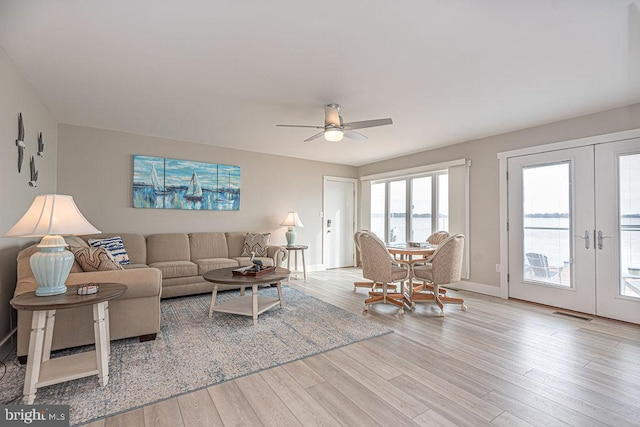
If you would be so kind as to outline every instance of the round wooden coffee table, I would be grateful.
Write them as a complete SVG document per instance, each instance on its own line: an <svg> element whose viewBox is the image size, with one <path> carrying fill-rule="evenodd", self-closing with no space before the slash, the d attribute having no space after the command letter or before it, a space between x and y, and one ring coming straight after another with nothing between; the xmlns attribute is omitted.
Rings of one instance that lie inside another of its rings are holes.
<svg viewBox="0 0 640 427"><path fill-rule="evenodd" d="M108 301L122 296L127 291L127 286L119 283L97 283L99 289L97 293L89 295L77 295L79 285L69 286L67 293L51 296L36 296L34 292L24 293L13 298L10 303L15 309L33 311L32 322L23 396L23 404L33 404L36 394L37 388L97 374L101 386L107 385L109 377L108 363L110 348ZM51 347L53 336L56 310L78 307L92 304L96 350L50 359Z"/></svg>
<svg viewBox="0 0 640 427"><path fill-rule="evenodd" d="M204 279L214 284L209 313L210 318L214 311L248 316L252 317L254 326L258 321L258 315L271 308L279 304L282 309L283 305L281 282L289 276L290 272L288 269L277 267L275 271L258 276L253 276L233 275L233 271L239 267L228 267L209 271L203 275ZM219 288L240 287L240 296L224 303L216 304L216 299ZM259 297L258 292L258 285L267 283L271 284L276 283L278 294L278 298L269 298ZM252 292L250 296L244 294L245 287L251 286Z"/></svg>

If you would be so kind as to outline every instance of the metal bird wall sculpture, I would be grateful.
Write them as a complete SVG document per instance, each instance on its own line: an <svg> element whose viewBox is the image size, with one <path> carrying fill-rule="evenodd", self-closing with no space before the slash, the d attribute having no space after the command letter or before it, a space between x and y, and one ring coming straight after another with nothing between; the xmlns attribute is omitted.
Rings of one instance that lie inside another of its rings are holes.
<svg viewBox="0 0 640 427"><path fill-rule="evenodd" d="M23 114L19 113L18 124L18 138L16 141L16 145L18 148L18 171L20 174L24 155L24 150L26 147L24 140L25 134L23 120L22 115Z"/></svg>
<svg viewBox="0 0 640 427"><path fill-rule="evenodd" d="M41 131L38 135L37 141L38 143L38 149L37 154L39 157L43 157L44 147L44 145L42 133Z"/></svg>
<svg viewBox="0 0 640 427"><path fill-rule="evenodd" d="M36 183L38 178L38 172L36 169L35 159L33 155L30 158L30 177L29 186L34 187L38 186L37 185Z"/></svg>

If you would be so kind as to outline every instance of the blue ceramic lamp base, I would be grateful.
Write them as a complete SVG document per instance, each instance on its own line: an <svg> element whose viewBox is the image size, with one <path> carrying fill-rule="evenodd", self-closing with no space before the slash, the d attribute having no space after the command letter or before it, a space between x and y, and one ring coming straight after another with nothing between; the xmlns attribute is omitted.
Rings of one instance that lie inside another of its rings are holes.
<svg viewBox="0 0 640 427"><path fill-rule="evenodd" d="M286 233L287 246L294 246L296 241L296 233L293 227L289 227L288 231Z"/></svg>
<svg viewBox="0 0 640 427"><path fill-rule="evenodd" d="M65 283L74 262L74 255L66 249L67 244L61 236L45 236L39 245L40 251L32 255L30 259L30 265L39 286L34 293L38 296L51 296L65 293L67 290Z"/></svg>

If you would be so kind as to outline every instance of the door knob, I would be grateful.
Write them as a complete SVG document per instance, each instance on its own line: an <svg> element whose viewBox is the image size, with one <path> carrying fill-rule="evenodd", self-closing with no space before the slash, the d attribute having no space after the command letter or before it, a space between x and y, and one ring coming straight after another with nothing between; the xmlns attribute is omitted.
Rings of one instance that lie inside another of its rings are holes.
<svg viewBox="0 0 640 427"><path fill-rule="evenodd" d="M597 246L599 250L603 249L603 239L610 238L612 238L612 236L604 236L601 230L600 229L597 233Z"/></svg>
<svg viewBox="0 0 640 427"><path fill-rule="evenodd" d="M590 245L589 231L587 230L585 230L584 236L575 235L575 237L583 239L585 243L585 249L589 249Z"/></svg>

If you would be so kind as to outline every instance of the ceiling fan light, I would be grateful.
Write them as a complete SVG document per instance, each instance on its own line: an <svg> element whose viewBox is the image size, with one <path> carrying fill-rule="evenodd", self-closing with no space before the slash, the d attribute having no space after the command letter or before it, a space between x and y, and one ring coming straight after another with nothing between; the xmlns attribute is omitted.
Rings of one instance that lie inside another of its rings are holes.
<svg viewBox="0 0 640 427"><path fill-rule="evenodd" d="M324 131L324 137L326 141L331 142L338 142L342 140L344 135L343 130L341 129L328 129Z"/></svg>

